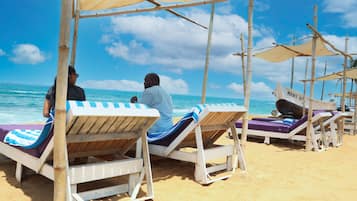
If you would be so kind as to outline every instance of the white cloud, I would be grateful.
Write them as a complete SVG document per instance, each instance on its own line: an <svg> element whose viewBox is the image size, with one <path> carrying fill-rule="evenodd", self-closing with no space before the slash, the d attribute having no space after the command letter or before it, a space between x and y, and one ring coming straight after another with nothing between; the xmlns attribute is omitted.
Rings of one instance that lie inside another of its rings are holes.
<svg viewBox="0 0 357 201"><path fill-rule="evenodd" d="M4 50L0 49L0 56L2 56L6 55L6 52Z"/></svg>
<svg viewBox="0 0 357 201"><path fill-rule="evenodd" d="M263 82L252 82L251 85L251 98L255 99L262 98L269 99L273 99L274 97L272 94L273 90L267 85ZM233 82L226 87L232 90L239 95L239 96L244 97L244 88L242 84L238 84L238 83Z"/></svg>
<svg viewBox="0 0 357 201"><path fill-rule="evenodd" d="M345 0L341 1L331 0L325 0L324 3L324 11L326 12L333 13L337 13L342 15L343 22L345 23L345 26L350 27L356 28L357 27L357 23L355 19L357 18L357 12L356 14L357 5L357 1L353 0Z"/></svg>
<svg viewBox="0 0 357 201"><path fill-rule="evenodd" d="M10 60L16 63L21 64L36 64L45 61L45 57L43 52L41 52L39 48L36 46L32 44L19 44L14 47L13 52L14 56L10 58Z"/></svg>
<svg viewBox="0 0 357 201"><path fill-rule="evenodd" d="M188 94L189 90L188 84L183 80L181 79L176 79L176 80L169 77L168 76L160 75L160 85L171 94Z"/></svg>
<svg viewBox="0 0 357 201"><path fill-rule="evenodd" d="M131 91L137 91L139 92L144 90L144 88L143 83L131 80L88 80L81 83L81 84L84 88L103 89L110 90ZM168 93L173 94L188 94L189 90L188 85L184 80L180 79L176 79L176 80L169 77L168 76L160 75L160 84Z"/></svg>
<svg viewBox="0 0 357 201"><path fill-rule="evenodd" d="M163 17L147 15L138 15L136 16L128 16L114 17L111 24L112 32L103 34L101 41L106 43L106 50L111 56L129 61L135 63L145 65L151 64L165 66L166 69L175 69L174 71L181 72L179 69L196 69L203 68L206 54L207 36L208 32L177 17ZM230 14L217 14L214 20L214 30L212 38L212 43L210 65L210 69L232 72L232 67L236 67L240 62L230 55L240 47L239 35L242 31L247 36L247 23L241 16ZM209 13L196 9L194 11L185 15L204 25L208 25ZM128 42L120 41L121 35L126 35L131 34L134 38ZM256 33L260 33L257 29Z"/></svg>
<svg viewBox="0 0 357 201"><path fill-rule="evenodd" d="M82 82L81 85L86 88L101 89L113 90L128 91L141 91L144 89L143 84L135 81L127 80L89 80Z"/></svg>

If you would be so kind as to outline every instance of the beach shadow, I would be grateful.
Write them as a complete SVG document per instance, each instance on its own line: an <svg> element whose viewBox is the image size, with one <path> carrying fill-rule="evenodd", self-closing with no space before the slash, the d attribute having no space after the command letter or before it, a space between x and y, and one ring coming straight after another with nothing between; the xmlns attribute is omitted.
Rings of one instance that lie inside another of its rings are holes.
<svg viewBox="0 0 357 201"><path fill-rule="evenodd" d="M156 156L151 155L150 157L151 161L152 173L154 182L157 181L163 180L167 180L173 177L180 177L182 181L183 180L190 180L194 181L194 172L195 166L193 163L189 162L182 161Z"/></svg>
<svg viewBox="0 0 357 201"><path fill-rule="evenodd" d="M1 183L4 182L4 185L2 185L2 188L8 188L9 195L12 191L16 191L18 190L22 191L25 196L30 198L32 201L36 201L53 200L53 182L45 177L41 176L26 168L24 168L24 172L21 183L18 182L15 177L16 166L16 162L12 161L7 161L9 162L0 163L0 170L4 175L2 179ZM3 195L6 196L8 195Z"/></svg>
<svg viewBox="0 0 357 201"><path fill-rule="evenodd" d="M30 169L24 168L24 172L21 183L18 182L15 177L16 166L16 162L11 160L7 160L6 162L0 161L0 171L3 175L0 182L1 186L4 191L2 192L9 192L9 195L3 195L9 198L14 191L19 191L31 200L34 201L47 201L53 199L53 181L41 175L37 174ZM85 183L78 185L78 192L101 188L120 184L127 183L128 176L117 177L90 182ZM99 199L97 200L108 201L130 200L130 196L126 193L124 194L116 195ZM139 190L138 196L139 198L145 196L146 187L141 187ZM0 200L4 200L1 197ZM143 183L145 184L145 180Z"/></svg>
<svg viewBox="0 0 357 201"><path fill-rule="evenodd" d="M248 136L247 139L249 142L260 143L267 146L273 146L277 147L282 151L303 151L305 147L305 143L300 141L294 141L286 139L272 138L270 138L270 144L265 144L264 141L264 137L254 136L255 137Z"/></svg>

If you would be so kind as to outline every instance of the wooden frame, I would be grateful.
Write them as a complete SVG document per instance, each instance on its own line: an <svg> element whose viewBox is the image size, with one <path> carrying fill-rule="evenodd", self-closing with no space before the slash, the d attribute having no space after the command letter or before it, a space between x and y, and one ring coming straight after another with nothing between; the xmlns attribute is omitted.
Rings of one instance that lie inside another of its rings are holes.
<svg viewBox="0 0 357 201"><path fill-rule="evenodd" d="M208 106L199 115L199 120L196 122L192 121L168 146L149 144L150 154L169 158L184 161L195 163L195 172L194 174L195 180L201 184L207 184L230 177L239 163L239 168L245 171L246 169L246 163L243 151L235 129L235 122L242 117L242 115L246 113L246 109L242 107L235 107L222 109L218 108L212 108ZM214 144L220 136L230 129L233 135L233 144L227 145L216 145ZM206 166L210 160L218 159L220 158L226 158L225 163L213 165L209 167ZM223 170L230 171L231 173L224 176L214 178L209 174ZM195 148L195 152L189 152L181 149L186 147Z"/></svg>
<svg viewBox="0 0 357 201"><path fill-rule="evenodd" d="M85 108L77 110L72 106L80 101L68 101L71 107L67 114L68 121L66 129L67 146L66 159L66 170L68 177L67 192L69 200L87 200L100 198L121 193L128 192L132 199L136 199L139 190L145 175L147 187L146 196L138 199L153 199L153 183L146 136L147 131L155 122L159 117L158 111L154 109L137 109L133 112L127 113L124 111L117 112L110 107L101 113L102 108L85 110ZM6 156L17 162L16 167L16 179L21 182L23 166L27 167L48 178L54 181L54 168L51 163L53 150L53 136L42 154L39 158L33 156L5 143L0 143L0 152ZM128 183L84 192L77 192L77 184L120 176L129 175ZM71 165L68 158L81 157L92 157L89 163L75 165ZM137 144L137 152L135 157L127 157L126 152L140 139L142 143ZM104 154L111 154L118 157L113 157L111 161L105 161L99 157ZM82 111L86 111L84 115Z"/></svg>
<svg viewBox="0 0 357 201"><path fill-rule="evenodd" d="M326 135L325 134L325 138L323 138L323 142L326 147L327 147L331 144L335 147L341 146L343 141L343 137L345 125L344 126L346 117L347 118L351 118L353 114L346 112L339 112L335 114L330 118L323 122L324 131ZM316 127L319 131L320 126Z"/></svg>
<svg viewBox="0 0 357 201"><path fill-rule="evenodd" d="M298 135L298 134L306 129L309 121L305 121L303 124L297 127L288 133L277 132L269 131L258 130L252 129L248 129L247 134L249 136L257 136L264 137L264 143L269 144L270 144L270 138L274 138L285 139L300 141L306 142L306 132L305 130L305 135ZM332 116L330 113L326 112L323 112L316 114L312 119L313 128L311 132L312 140L312 144L315 151L319 150L320 149L318 143L318 142L325 134L323 129L322 128L320 133L318 131L321 125L324 121ZM238 133L242 133L242 128L236 128L236 129Z"/></svg>

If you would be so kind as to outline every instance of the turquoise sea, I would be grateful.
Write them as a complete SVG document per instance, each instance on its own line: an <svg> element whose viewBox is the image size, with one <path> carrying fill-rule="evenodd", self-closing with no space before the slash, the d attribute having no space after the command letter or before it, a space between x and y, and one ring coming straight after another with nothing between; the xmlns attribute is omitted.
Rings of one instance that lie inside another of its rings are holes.
<svg viewBox="0 0 357 201"><path fill-rule="evenodd" d="M12 124L19 123L40 122L45 120L42 116L42 109L44 98L49 86L37 86L14 84L0 84L0 124ZM133 95L139 96L140 92L129 92L109 90L85 89L87 100L92 101L103 101L124 102L128 102ZM200 103L201 99L201 96L183 95L172 95L174 106L174 116L181 116L190 110L194 106ZM263 100L251 100L249 112L252 114L270 114L275 107L274 101L270 100L265 101ZM242 99L211 97L206 97L206 103L235 103L243 106L244 100Z"/></svg>

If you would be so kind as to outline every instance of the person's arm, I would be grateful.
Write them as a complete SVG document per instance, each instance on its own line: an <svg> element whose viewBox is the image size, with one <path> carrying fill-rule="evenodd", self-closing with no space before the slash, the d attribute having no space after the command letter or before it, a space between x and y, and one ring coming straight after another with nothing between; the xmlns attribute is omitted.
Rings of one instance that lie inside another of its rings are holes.
<svg viewBox="0 0 357 201"><path fill-rule="evenodd" d="M153 104L153 98L154 98L152 93L147 90L145 90L142 95L142 98L137 101L140 103L141 103L145 104L149 106L152 106Z"/></svg>
<svg viewBox="0 0 357 201"><path fill-rule="evenodd" d="M50 101L47 99L44 100L43 109L43 116L45 117L49 117L50 105Z"/></svg>

